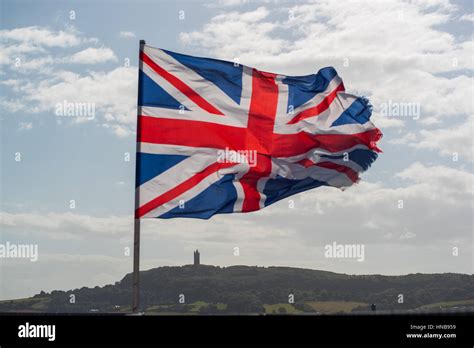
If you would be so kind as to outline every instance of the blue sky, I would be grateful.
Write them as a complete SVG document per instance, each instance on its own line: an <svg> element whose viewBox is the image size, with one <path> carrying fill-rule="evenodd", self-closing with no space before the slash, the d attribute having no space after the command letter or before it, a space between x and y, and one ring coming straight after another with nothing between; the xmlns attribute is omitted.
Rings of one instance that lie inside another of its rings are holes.
<svg viewBox="0 0 474 348"><path fill-rule="evenodd" d="M219 216L208 221L150 220L143 223L143 268L190 263L192 250L199 247L205 264L285 265L352 273L401 274L419 272L453 272L472 273L472 169L473 21L472 2L373 2L247 1L122 1L113 3L108 1L1 1L1 81L0 88L1 138L1 242L38 243L40 254L38 261L0 259L0 299L27 296L39 291L101 285L113 282L131 270L131 258L124 255L124 248L131 246L134 174L136 79L138 39L145 39L149 45L189 54L233 60L265 70L291 75L310 74L329 64L336 68L350 93L367 95L374 105L373 121L385 133L380 145L384 152L358 185L346 191L320 189L294 196L295 209L286 200L255 214ZM365 243L367 256L364 263L323 258L325 243ZM55 116L55 105L62 100L95 103L96 114L93 120ZM388 103L413 103L420 106L420 117L383 115L382 106ZM459 256L452 256L452 247L460 248ZM242 251L238 257L232 252L236 246ZM398 209L399 199L404 201L404 209ZM21 161L15 161L15 153L21 153ZM15 67L15 58L20 58L21 66ZM75 200L76 208L70 209L70 200ZM123 160L128 152L131 161Z"/></svg>

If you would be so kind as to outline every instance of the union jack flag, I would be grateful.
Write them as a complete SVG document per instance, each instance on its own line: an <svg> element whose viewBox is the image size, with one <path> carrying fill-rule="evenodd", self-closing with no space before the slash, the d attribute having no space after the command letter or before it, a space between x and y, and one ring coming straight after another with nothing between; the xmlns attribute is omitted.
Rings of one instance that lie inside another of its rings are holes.
<svg viewBox="0 0 474 348"><path fill-rule="evenodd" d="M162 218L185 217L207 219L215 214L256 211L277 201L300 192L321 186L342 188L350 186L359 180L359 174L368 168L377 157L379 150L376 145L382 134L370 121L371 107L366 99L346 93L341 79L332 67L322 68L318 73L304 76L287 76L266 72L231 62L190 56L142 45L140 56L137 144L136 218Z"/></svg>

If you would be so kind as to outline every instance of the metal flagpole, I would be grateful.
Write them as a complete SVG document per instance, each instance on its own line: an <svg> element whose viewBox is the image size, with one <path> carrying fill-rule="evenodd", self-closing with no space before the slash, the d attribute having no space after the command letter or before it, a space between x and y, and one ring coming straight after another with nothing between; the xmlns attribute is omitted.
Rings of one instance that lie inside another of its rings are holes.
<svg viewBox="0 0 474 348"><path fill-rule="evenodd" d="M133 300L132 309L133 313L137 313L139 306L139 272L140 250L140 219L134 215L134 241L133 264ZM139 140L139 125L138 118L141 113L141 107L139 99L141 91L140 90L140 83L138 87L137 108L137 124L136 159L136 163L135 180L137 184L139 176L139 170L138 155L141 151L141 146ZM139 63L139 74L142 69L143 65L140 54L143 50L145 44L145 40L140 40ZM139 191L140 190L136 189L135 194L135 212L139 206Z"/></svg>

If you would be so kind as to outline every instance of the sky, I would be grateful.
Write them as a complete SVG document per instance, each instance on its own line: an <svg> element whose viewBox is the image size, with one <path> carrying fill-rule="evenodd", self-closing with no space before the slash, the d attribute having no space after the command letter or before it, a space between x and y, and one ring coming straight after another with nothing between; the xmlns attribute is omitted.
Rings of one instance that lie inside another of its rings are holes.
<svg viewBox="0 0 474 348"><path fill-rule="evenodd" d="M193 249L201 250L201 263L221 266L244 265L300 267L352 274L473 273L473 15L472 1L376 1L115 1L47 1L0 1L0 122L1 128L0 243L37 244L39 260L0 258L0 299L22 298L43 291L63 290L114 283L132 270L133 219L138 40L145 39L149 45L191 55L219 58L286 75L307 75L327 66L335 66L349 93L367 96L373 105L373 122L385 135L378 145L384 151L358 184L343 191L333 188L319 188L292 196L255 213L218 215L207 221L192 219L150 219L142 222L141 266L143 270L165 265L191 264ZM365 260L325 258L325 246L332 243L364 245ZM65 102L88 103L94 106L93 117L70 117L58 115L57 105ZM402 105L411 107L397 112Z"/></svg>

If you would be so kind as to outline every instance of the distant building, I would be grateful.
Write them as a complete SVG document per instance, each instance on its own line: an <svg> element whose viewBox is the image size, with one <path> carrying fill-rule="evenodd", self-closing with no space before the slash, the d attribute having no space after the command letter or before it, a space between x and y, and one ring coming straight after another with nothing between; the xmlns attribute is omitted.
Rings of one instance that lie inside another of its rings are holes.
<svg viewBox="0 0 474 348"><path fill-rule="evenodd" d="M196 251L194 251L194 265L197 266L195 265L200 265L200 254L198 250L196 248Z"/></svg>

